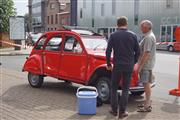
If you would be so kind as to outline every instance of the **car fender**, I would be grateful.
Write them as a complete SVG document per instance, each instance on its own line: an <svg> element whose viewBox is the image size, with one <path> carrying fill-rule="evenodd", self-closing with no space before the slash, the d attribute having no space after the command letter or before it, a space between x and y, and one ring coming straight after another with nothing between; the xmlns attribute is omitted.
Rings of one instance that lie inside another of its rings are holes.
<svg viewBox="0 0 180 120"><path fill-rule="evenodd" d="M40 55L34 54L35 55L31 55L26 61L23 67L23 70L21 71L25 71L34 73L42 75L43 73L42 61L42 57Z"/></svg>
<svg viewBox="0 0 180 120"><path fill-rule="evenodd" d="M106 69L106 64L102 64L98 66L88 75L90 76L86 76L89 78L87 78L88 80L86 84L88 85L92 85L95 84L97 79L102 76L111 77L111 72L113 72Z"/></svg>
<svg viewBox="0 0 180 120"><path fill-rule="evenodd" d="M168 42L168 46L167 44L168 48L170 46L174 46L174 42Z"/></svg>
<svg viewBox="0 0 180 120"><path fill-rule="evenodd" d="M112 71L107 70L106 68L106 64L103 64L95 68L91 75L89 76L88 77L88 84L87 82L88 86L90 83L90 85L96 83L97 78L101 76L105 76L110 78L111 76ZM137 67L138 69L138 64L135 64L134 67L132 74L131 83L131 87L137 86L138 82L138 78L139 80L138 75ZM120 84L122 84L121 82Z"/></svg>

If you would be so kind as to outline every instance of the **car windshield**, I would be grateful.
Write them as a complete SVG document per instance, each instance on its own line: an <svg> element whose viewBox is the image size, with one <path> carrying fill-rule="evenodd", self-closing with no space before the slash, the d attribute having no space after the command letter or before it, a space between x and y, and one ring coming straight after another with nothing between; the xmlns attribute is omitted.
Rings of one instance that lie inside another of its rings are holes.
<svg viewBox="0 0 180 120"><path fill-rule="evenodd" d="M89 38L83 37L85 38L82 38L83 43L86 49L90 49L97 50L97 49L106 50L107 46L107 41L103 38Z"/></svg>

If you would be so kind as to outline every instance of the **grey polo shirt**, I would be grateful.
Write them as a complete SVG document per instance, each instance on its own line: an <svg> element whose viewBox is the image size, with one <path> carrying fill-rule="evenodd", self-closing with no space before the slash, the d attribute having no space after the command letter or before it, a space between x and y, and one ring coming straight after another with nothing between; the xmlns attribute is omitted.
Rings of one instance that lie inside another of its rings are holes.
<svg viewBox="0 0 180 120"><path fill-rule="evenodd" d="M150 58L147 60L142 68L142 70L152 70L155 64L156 54L156 39L154 34L151 30L150 32L146 33L143 39L140 43L140 53L141 51L140 58L141 58L144 52L150 52Z"/></svg>

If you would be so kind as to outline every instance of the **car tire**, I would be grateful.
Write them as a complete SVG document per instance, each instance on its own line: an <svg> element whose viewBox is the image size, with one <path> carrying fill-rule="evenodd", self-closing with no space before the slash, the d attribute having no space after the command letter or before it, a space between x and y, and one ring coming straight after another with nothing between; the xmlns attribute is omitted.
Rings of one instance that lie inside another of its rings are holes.
<svg viewBox="0 0 180 120"><path fill-rule="evenodd" d="M174 50L173 46L169 46L168 49L169 52L173 52Z"/></svg>
<svg viewBox="0 0 180 120"><path fill-rule="evenodd" d="M135 96L140 96L145 93L143 92L145 91L140 91L134 92L131 91L131 94Z"/></svg>
<svg viewBox="0 0 180 120"><path fill-rule="evenodd" d="M106 77L100 77L97 82L96 86L98 93L98 98L97 101L98 99L103 103L110 103L110 78Z"/></svg>
<svg viewBox="0 0 180 120"><path fill-rule="evenodd" d="M30 85L35 88L40 88L42 86L44 79L45 78L41 75L39 75L32 73L29 72L28 75L28 80Z"/></svg>

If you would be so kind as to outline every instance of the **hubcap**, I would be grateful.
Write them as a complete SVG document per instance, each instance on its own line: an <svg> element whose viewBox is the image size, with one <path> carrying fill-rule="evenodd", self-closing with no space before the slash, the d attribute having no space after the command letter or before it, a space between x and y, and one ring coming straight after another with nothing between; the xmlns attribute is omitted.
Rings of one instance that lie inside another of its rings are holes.
<svg viewBox="0 0 180 120"><path fill-rule="evenodd" d="M30 77L30 81L32 85L37 85L39 81L39 76L34 74L31 74Z"/></svg>
<svg viewBox="0 0 180 120"><path fill-rule="evenodd" d="M99 96L102 100L103 101L107 101L109 97L109 88L108 84L104 81L102 81L98 83L98 92Z"/></svg>
<svg viewBox="0 0 180 120"><path fill-rule="evenodd" d="M170 47L169 50L172 51L173 51L173 47Z"/></svg>

